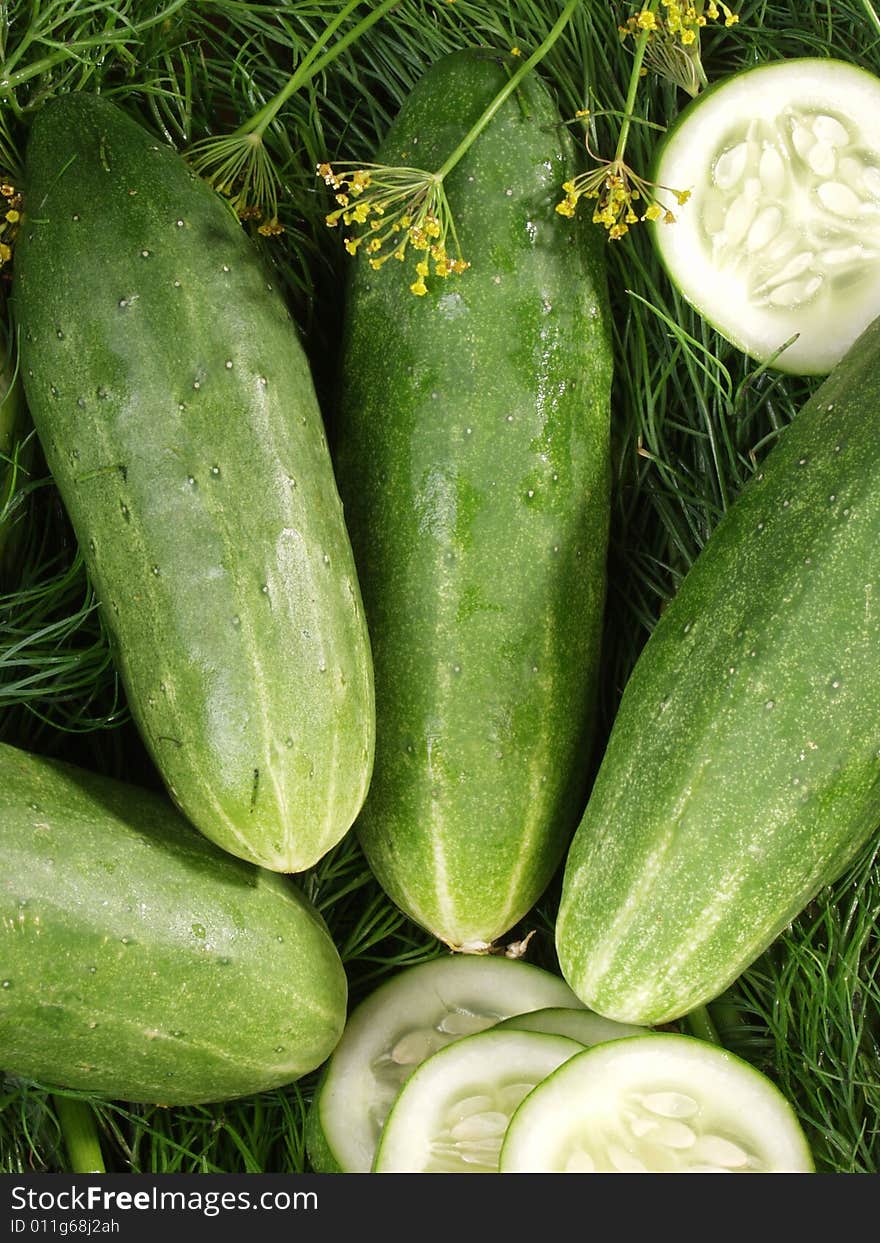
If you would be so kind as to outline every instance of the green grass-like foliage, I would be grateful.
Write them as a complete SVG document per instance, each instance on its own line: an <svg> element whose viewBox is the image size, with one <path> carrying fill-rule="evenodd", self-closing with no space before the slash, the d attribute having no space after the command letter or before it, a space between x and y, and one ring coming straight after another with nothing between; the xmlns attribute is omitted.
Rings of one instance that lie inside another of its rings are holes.
<svg viewBox="0 0 880 1243"><path fill-rule="evenodd" d="M709 329L669 286L641 224L608 248L617 371L614 396L615 463L603 719L606 733L626 678L660 611L764 452L815 385L757 368ZM101 90L179 149L236 130L274 96L334 19L349 10L327 47L351 34L371 6L324 0L281 6L252 0L13 0L0 11L0 171L19 185L28 118L49 95L68 90ZM877 984L880 877L872 847L710 1010L723 1042L773 1076L796 1106L823 1171L879 1171L880 991ZM279 186L280 239L256 238L287 292L325 396L331 391L339 304L349 258L322 220L331 203L313 174L319 160L368 160L401 101L427 64L446 51L477 44L533 52L561 12L561 0L508 0L489 6L466 0L402 0L396 9L352 41L284 104L262 137ZM80 558L39 454L33 447L21 457L15 496L0 516L17 521L0 584L0 738L149 785L157 782L131 725ZM168 1109L92 1103L108 1170L136 1172L305 1171L303 1123L312 1077L286 1089L215 1107ZM737 27L709 24L702 33L702 60L709 82L755 62L804 55L840 57L880 74L880 22L868 1L742 0ZM440 946L396 911L374 881L353 839L347 839L301 882L327 920L345 962L355 1003L391 972L440 952ZM633 60L616 29L640 5L584 0L539 70L555 92L564 118L590 107L590 148L606 158L614 155ZM38 1085L0 1078L0 1172L70 1169L55 1097ZM640 82L625 158L636 171L648 173L660 131L686 103L684 92L650 74ZM536 928L529 959L553 966L552 935L557 889L553 886L516 936Z"/></svg>

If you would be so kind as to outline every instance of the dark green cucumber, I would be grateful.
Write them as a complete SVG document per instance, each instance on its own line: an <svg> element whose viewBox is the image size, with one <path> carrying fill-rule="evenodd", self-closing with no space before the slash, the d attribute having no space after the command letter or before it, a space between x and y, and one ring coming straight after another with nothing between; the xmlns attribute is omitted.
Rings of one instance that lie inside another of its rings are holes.
<svg viewBox="0 0 880 1243"><path fill-rule="evenodd" d="M593 716L608 525L610 344L600 238L576 233L555 211L561 185L571 173L572 147L546 88L533 76L507 101L444 183L469 270L457 278L428 278L428 294L413 296L411 264L389 263L376 273L364 262L354 273L347 305L336 463L373 641L378 721L376 769L357 831L382 886L407 913L455 948L482 949L512 926L540 896L558 863L581 812ZM506 57L469 50L438 61L417 85L376 156L382 163L438 169L508 79Z"/></svg>
<svg viewBox="0 0 880 1243"><path fill-rule="evenodd" d="M288 1083L318 1066L334 1048L345 1022L346 982L340 959L319 916L287 879L241 862L207 842L161 796L0 744L0 1062L3 1070L52 1084L134 1101L184 1104L242 1096Z"/></svg>
<svg viewBox="0 0 880 1243"><path fill-rule="evenodd" d="M866 331L784 433L759 472L720 523L653 632L628 683L586 812L569 854L556 933L560 962L569 984L587 1005L614 1019L649 1024L671 1020L719 994L844 866L880 824L880 530L880 327L879 320Z"/></svg>
<svg viewBox="0 0 880 1243"><path fill-rule="evenodd" d="M26 392L38 433L86 557L136 721L174 799L197 827L228 851L274 870L298 871L312 864L346 832L358 812L369 780L373 745L372 672L356 574L307 362L288 314L230 209L178 156L103 99L77 94L52 101L36 116L29 144L27 211L16 255L15 298Z"/></svg>

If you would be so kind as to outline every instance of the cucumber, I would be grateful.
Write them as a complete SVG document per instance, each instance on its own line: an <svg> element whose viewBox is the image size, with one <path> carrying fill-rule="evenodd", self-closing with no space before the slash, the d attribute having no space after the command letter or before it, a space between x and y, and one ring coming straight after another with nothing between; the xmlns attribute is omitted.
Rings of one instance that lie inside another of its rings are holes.
<svg viewBox="0 0 880 1243"><path fill-rule="evenodd" d="M34 119L28 148L27 213L18 242L14 293L26 394L40 439L86 558L135 720L173 798L198 829L229 852L276 871L301 871L322 856L351 827L368 784L374 737L371 663L358 583L308 365L287 312L227 203L189 171L184 161L103 98L72 94L49 102Z"/></svg>
<svg viewBox="0 0 880 1243"><path fill-rule="evenodd" d="M873 605L880 592L880 444L875 433L880 405L880 320L874 322L792 422L710 538L647 643L627 684L587 809L567 859L556 937L562 973L586 1005L614 1019L651 1025L676 1018L717 995L774 939L822 887L832 882L880 824L880 755L876 704L880 693L880 611Z"/></svg>
<svg viewBox="0 0 880 1243"><path fill-rule="evenodd" d="M829 58L797 58L753 67L720 82L689 105L662 144L653 178L661 185L691 192L690 200L675 208L676 224L652 226L658 252L679 290L717 329L743 351L782 370L803 374L826 374L880 311L880 141L874 120L880 109L880 79L856 66ZM794 335L798 339L775 355Z"/></svg>
<svg viewBox="0 0 880 1243"><path fill-rule="evenodd" d="M574 1057L537 1085L512 1116L500 1155L500 1173L812 1173L813 1161L805 1138L791 1107L773 1083L753 1067L721 1049L689 1037L665 1033L655 1033L599 1045Z"/></svg>
<svg viewBox="0 0 880 1243"><path fill-rule="evenodd" d="M459 277L428 279L424 297L411 294L409 264L388 263L377 273L358 263L347 298L335 460L370 626L377 691L377 758L372 784L356 829L368 860L388 894L406 913L454 949L483 950L528 911L550 880L582 810L594 708L608 525L610 340L599 236L572 235L553 207L570 169L571 147L547 90L533 77L507 101L444 183L469 269ZM376 157L380 162L438 168L507 80L507 58L470 49L435 62L415 87Z"/></svg>
<svg viewBox="0 0 880 1243"><path fill-rule="evenodd" d="M373 1170L378 1173L497 1173L500 1150L512 1114L531 1091L566 1061L583 1052L583 1045L566 1037L528 1031L490 1031L469 1036L430 1056L409 1078L395 1101L383 1129Z"/></svg>
<svg viewBox="0 0 880 1243"><path fill-rule="evenodd" d="M331 1052L344 1028L346 975L322 920L287 879L244 863L217 849L189 825L162 796L0 744L0 928L0 1060L4 1071L46 1083L132 1101L185 1105L242 1096L288 1083L318 1066Z"/></svg>
<svg viewBox="0 0 880 1243"><path fill-rule="evenodd" d="M645 1029L634 1025L616 1023L586 1009L550 1007L513 1016L495 1025L495 1030L506 1030L533 1031L548 1034L565 1036L585 1046L591 1046L607 1041L642 1034Z"/></svg>
<svg viewBox="0 0 880 1243"><path fill-rule="evenodd" d="M491 956L455 957L438 958L400 972L372 993L352 1014L322 1078L309 1114L306 1131L309 1159L318 1172L370 1172L382 1126L401 1085L423 1060L448 1044L492 1026L512 1014L552 1007L578 1008L578 1000L559 976L520 961Z"/></svg>

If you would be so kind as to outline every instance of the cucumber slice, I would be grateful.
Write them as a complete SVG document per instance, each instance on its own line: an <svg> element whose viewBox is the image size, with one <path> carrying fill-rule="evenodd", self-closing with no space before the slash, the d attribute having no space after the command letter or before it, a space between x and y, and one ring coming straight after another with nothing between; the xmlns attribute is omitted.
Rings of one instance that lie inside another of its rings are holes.
<svg viewBox="0 0 880 1243"><path fill-rule="evenodd" d="M384 1127L375 1160L374 1173L497 1173L499 1154L511 1116L532 1089L566 1061L584 1052L582 1045L565 1037L525 1031L489 1031L465 1038L431 1056L413 1073L396 1099Z"/></svg>
<svg viewBox="0 0 880 1243"><path fill-rule="evenodd" d="M764 1075L728 1052L691 1037L653 1032L585 1050L537 1086L512 1117L502 1149L499 1172L656 1173L812 1172L814 1166L807 1143L788 1101Z"/></svg>
<svg viewBox="0 0 880 1243"><path fill-rule="evenodd" d="M800 58L750 68L718 84L691 103L666 138L653 177L662 186L691 191L690 200L675 209L676 224L658 223L652 230L662 260L684 297L730 341L761 362L770 359L795 333L800 335L772 364L795 374L826 374L880 311L880 128L880 80L854 65L830 59Z"/></svg>
<svg viewBox="0 0 880 1243"><path fill-rule="evenodd" d="M436 959L401 972L377 990L353 1012L319 1086L309 1114L306 1137L309 1158L316 1171L368 1172L372 1166L379 1134L389 1110L404 1081L423 1060L447 1044L490 1027L513 1014L550 1007L581 1008L581 1003L560 977L534 966L506 958L456 956Z"/></svg>
<svg viewBox="0 0 880 1243"><path fill-rule="evenodd" d="M644 1034L646 1028L607 1019L587 1009L552 1007L513 1016L497 1024L494 1030L513 1030L539 1032L564 1036L577 1041L584 1046L590 1047L611 1040Z"/></svg>

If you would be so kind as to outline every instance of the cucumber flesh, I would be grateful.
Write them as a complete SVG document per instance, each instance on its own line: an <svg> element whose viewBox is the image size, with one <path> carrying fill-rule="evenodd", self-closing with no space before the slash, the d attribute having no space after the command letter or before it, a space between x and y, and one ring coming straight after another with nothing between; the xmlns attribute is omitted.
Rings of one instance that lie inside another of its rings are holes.
<svg viewBox="0 0 880 1243"><path fill-rule="evenodd" d="M680 292L728 339L759 361L767 361L796 333L798 338L773 362L777 368L799 374L826 374L880 311L880 141L875 119L880 112L880 79L853 65L831 59L801 58L754 67L723 81L693 102L670 133L659 154L654 178L661 186L690 191L689 201L675 208L676 224L658 223L652 230L661 257Z"/></svg>
<svg viewBox="0 0 880 1243"><path fill-rule="evenodd" d="M501 1173L782 1173L813 1172L813 1163L807 1142L790 1106L774 1084L753 1067L721 1049L689 1037L665 1033L651 1033L586 1049L538 1085L513 1115L501 1150Z"/></svg>
<svg viewBox="0 0 880 1243"><path fill-rule="evenodd" d="M496 1025L496 1030L512 1029L564 1036L577 1041L587 1048L606 1041L644 1034L645 1028L608 1019L587 1009L576 1009L557 1007L547 1008L513 1016Z"/></svg>
<svg viewBox="0 0 880 1243"><path fill-rule="evenodd" d="M461 1040L428 1058L409 1079L396 1100L383 1129L374 1167L376 1173L497 1173L499 1155L511 1115L538 1084L569 1059L584 1051L578 1042L546 1033L509 1030L487 1031Z"/></svg>
<svg viewBox="0 0 880 1243"><path fill-rule="evenodd" d="M407 969L371 994L352 1014L317 1091L308 1120L307 1141L311 1164L319 1171L369 1172L383 1123L401 1086L423 1060L449 1043L488 1028L510 1015L550 1007L578 1008L581 1004L560 977L521 961L492 957L444 957Z"/></svg>

